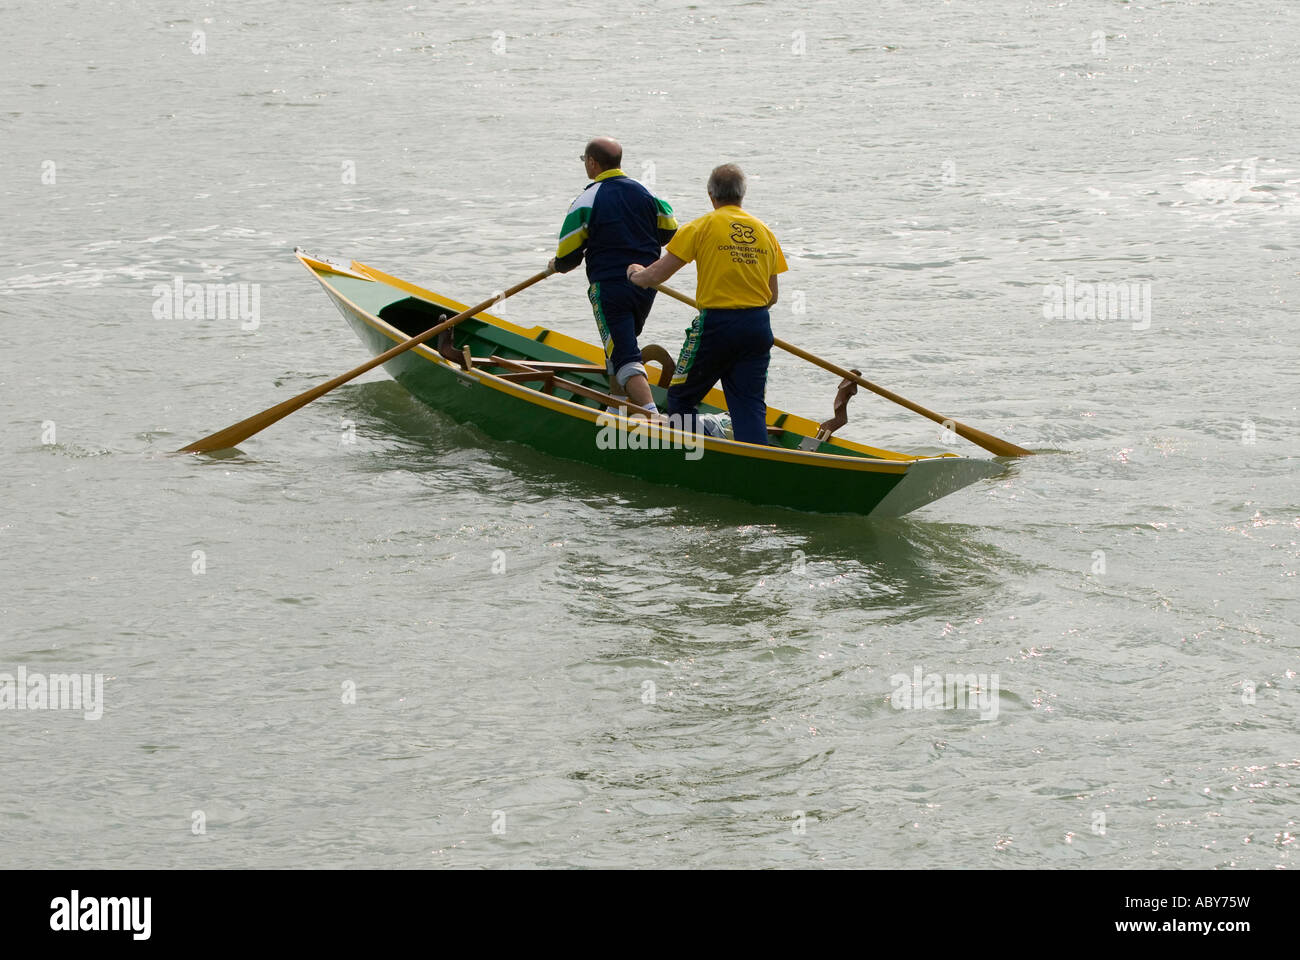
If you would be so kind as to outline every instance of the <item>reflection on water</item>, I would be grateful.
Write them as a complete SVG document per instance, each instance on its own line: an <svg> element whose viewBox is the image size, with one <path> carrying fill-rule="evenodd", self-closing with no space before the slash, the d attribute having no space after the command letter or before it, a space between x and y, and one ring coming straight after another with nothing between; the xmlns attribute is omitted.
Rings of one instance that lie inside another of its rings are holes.
<svg viewBox="0 0 1300 960"><path fill-rule="evenodd" d="M373 447L359 468L385 472L398 468L428 478L431 485L448 492L486 485L507 502L565 504L572 510L580 539L629 540L625 551L568 552L565 573L578 582L597 583L602 591L624 591L620 603L634 606L641 592L656 609L662 606L662 580L680 577L681 590L689 594L658 614L722 623L781 610L784 603L765 588L769 581L796 578L813 586L835 584L827 599L830 608L847 603L861 610L920 612L937 603L957 603L993 592L1011 560L982 537L979 527L926 521L923 513L905 518L876 520L853 516L829 516L753 505L723 497L697 494L617 475L549 455L518 444L500 442L425 407L390 380L341 389L332 404L355 421ZM979 497L979 485L963 493Z"/></svg>

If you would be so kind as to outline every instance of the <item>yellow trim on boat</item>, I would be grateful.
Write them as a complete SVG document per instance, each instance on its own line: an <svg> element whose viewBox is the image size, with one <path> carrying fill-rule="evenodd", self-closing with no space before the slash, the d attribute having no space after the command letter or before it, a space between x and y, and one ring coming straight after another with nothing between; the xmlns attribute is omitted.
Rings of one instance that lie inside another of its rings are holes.
<svg viewBox="0 0 1300 960"><path fill-rule="evenodd" d="M912 461L903 462L894 460L846 456L794 450L780 447L762 446L706 436L701 438L705 450L717 450L748 457L784 462L820 465L836 469L861 470L877 473L906 473ZM472 371L482 385L516 396L530 403L583 419L595 424L601 412L587 406L544 394L502 379L490 373L476 369ZM671 443L676 439L683 440L688 436L680 431L630 419L628 423L644 423L647 437L658 437Z"/></svg>
<svg viewBox="0 0 1300 960"><path fill-rule="evenodd" d="M369 280L373 278L356 271L355 261L350 269L310 255L300 250L295 250L295 255L308 267L339 275L350 276L358 279Z"/></svg>

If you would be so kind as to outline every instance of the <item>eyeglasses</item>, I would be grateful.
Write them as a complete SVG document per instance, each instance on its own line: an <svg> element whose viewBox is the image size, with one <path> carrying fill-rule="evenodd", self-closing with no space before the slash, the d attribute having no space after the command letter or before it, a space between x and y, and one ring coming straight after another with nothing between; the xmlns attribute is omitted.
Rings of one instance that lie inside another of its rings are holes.
<svg viewBox="0 0 1300 960"><path fill-rule="evenodd" d="M581 162L585 163L589 157L585 154L579 157L580 162Z"/></svg>

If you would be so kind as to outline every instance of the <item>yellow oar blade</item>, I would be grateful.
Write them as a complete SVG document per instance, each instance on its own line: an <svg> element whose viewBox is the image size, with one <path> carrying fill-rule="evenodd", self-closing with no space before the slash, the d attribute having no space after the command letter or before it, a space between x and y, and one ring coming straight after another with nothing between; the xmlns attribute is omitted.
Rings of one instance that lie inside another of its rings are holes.
<svg viewBox="0 0 1300 960"><path fill-rule="evenodd" d="M397 345L348 372L343 374L259 413L180 449L176 453L205 453L233 447L330 391L419 344L423 343L449 328L551 275L553 271L548 268L540 273Z"/></svg>

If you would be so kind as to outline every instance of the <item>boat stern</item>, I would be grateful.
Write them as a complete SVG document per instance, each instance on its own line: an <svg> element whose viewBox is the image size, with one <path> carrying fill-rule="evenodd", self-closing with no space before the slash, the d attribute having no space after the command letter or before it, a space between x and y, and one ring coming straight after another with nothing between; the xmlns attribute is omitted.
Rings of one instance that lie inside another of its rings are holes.
<svg viewBox="0 0 1300 960"><path fill-rule="evenodd" d="M902 516L976 482L1002 475L1008 469L1007 465L997 460L960 457L936 457L912 461L903 477L881 500L871 511L870 516L886 518Z"/></svg>

